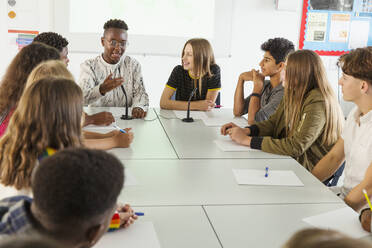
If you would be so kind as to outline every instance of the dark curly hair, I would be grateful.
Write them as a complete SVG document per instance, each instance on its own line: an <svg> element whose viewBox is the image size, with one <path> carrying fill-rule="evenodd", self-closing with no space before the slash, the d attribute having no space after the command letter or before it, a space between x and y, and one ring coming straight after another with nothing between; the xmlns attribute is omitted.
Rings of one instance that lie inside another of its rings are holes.
<svg viewBox="0 0 372 248"><path fill-rule="evenodd" d="M55 48L61 52L63 51L61 50L69 44L69 43L66 38L65 38L58 34L54 32L43 32L36 36L33 41L40 42L46 44Z"/></svg>
<svg viewBox="0 0 372 248"><path fill-rule="evenodd" d="M128 31L128 27L126 23L122 20L118 19L111 19L105 23L103 28L104 28L105 33L108 29L112 28L116 28L121 29Z"/></svg>
<svg viewBox="0 0 372 248"><path fill-rule="evenodd" d="M118 197L124 185L124 168L121 162L114 156L104 151L82 148L70 148L62 150L47 158L43 159L33 175L32 188L34 198L33 202L49 223L59 223L61 229L69 223L88 223L98 217L105 213L116 205Z"/></svg>
<svg viewBox="0 0 372 248"><path fill-rule="evenodd" d="M372 46L363 48L359 48L352 50L348 53L344 54L340 57L338 61L338 65L342 70L346 74L352 76L359 79L367 81L370 84L372 84Z"/></svg>
<svg viewBox="0 0 372 248"><path fill-rule="evenodd" d="M60 60L60 54L58 50L50 46L38 42L34 42L29 45L25 47L17 54L8 67L6 72L0 84L0 114L7 110L14 107L18 102L22 94L28 77L32 70L40 63L47 60Z"/></svg>
<svg viewBox="0 0 372 248"><path fill-rule="evenodd" d="M270 39L265 42L261 45L261 49L264 51L268 51L275 60L276 64L281 63L279 62L284 62L289 53L293 52L295 49L294 44L290 41L284 38L273 38L275 39Z"/></svg>

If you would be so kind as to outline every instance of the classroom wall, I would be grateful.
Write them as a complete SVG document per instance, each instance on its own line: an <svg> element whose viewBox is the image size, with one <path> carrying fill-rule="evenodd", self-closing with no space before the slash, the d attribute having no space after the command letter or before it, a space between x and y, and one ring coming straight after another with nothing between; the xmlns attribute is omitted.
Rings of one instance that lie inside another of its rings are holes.
<svg viewBox="0 0 372 248"><path fill-rule="evenodd" d="M221 68L222 87L221 100L222 105L226 107L232 107L233 103L233 96L238 77L241 72L254 68L259 69L258 64L264 54L259 48L263 42L272 37L285 37L293 41L297 49L298 45L302 4L302 0L297 0L297 11L280 11L275 9L275 2L272 0L233 0L233 11L232 46L231 57L225 58L217 58L217 62ZM157 56L133 54L132 56L138 60L141 64L146 88L149 94L151 107L158 107L161 94L165 84L174 66L180 63L180 57ZM53 30L53 0L38 0L42 2L39 6L39 12L43 13L40 23L40 32ZM79 66L84 60L99 55L92 53L69 53L70 61L69 68L77 80L79 73ZM329 78L335 90L338 91L337 86L337 68L335 65L337 57L323 57ZM6 29L4 18L6 14L6 1L0 1L1 17L1 37L6 37ZM0 59L0 75L2 75L12 56L2 56ZM7 46L4 39L0 39L0 52L4 55ZM251 83L245 84L248 92L251 88ZM36 0L26 0L29 1L38 1Z"/></svg>
<svg viewBox="0 0 372 248"><path fill-rule="evenodd" d="M22 10L28 13L34 13L37 17L37 26L30 26L23 29L33 30L37 30L43 32L53 30L53 6L54 0L17 0L17 4L20 4L25 1L34 8L30 9ZM8 18L7 14L8 12L7 1L0 1L0 56L0 76L2 77L8 65L18 51L12 48L10 50L10 45L11 41L8 36ZM15 28L11 27L11 29L22 29L20 28Z"/></svg>

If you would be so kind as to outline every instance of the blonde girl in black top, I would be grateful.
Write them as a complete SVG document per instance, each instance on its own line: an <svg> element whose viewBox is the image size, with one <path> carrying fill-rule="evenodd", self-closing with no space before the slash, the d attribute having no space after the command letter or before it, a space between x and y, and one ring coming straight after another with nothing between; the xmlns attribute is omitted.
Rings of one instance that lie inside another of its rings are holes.
<svg viewBox="0 0 372 248"><path fill-rule="evenodd" d="M160 102L160 106L162 109L183 110L187 110L187 102L193 90L197 88L190 105L190 110L198 110L207 111L214 108L216 98L221 87L220 72L220 67L216 64L212 48L210 44L206 39L197 38L195 39L191 39L186 42L182 51L182 65L179 65L174 68L163 91ZM175 93L175 100L170 99Z"/></svg>

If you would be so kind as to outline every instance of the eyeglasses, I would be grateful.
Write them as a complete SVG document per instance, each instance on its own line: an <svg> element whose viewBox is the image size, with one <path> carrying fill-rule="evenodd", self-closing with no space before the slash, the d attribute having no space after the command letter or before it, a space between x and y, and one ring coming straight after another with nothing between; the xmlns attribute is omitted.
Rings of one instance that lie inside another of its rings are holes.
<svg viewBox="0 0 372 248"><path fill-rule="evenodd" d="M119 45L119 47L124 48L128 46L129 44L129 42L127 41L121 41L121 42L114 40L109 41L105 39L111 47L117 47L115 46Z"/></svg>

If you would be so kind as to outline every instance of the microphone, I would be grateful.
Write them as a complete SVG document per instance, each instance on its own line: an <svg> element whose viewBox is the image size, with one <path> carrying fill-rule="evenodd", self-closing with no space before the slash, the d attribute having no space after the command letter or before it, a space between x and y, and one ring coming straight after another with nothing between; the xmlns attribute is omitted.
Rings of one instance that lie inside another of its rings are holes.
<svg viewBox="0 0 372 248"><path fill-rule="evenodd" d="M130 116L128 116L128 104L127 95L123 85L121 85L121 88L124 94L125 98L125 114L121 116L121 119L124 120L130 120L134 119Z"/></svg>
<svg viewBox="0 0 372 248"><path fill-rule="evenodd" d="M125 97L125 114L120 117L123 120L130 120L134 119L132 117L128 115L128 102L127 95L125 89L123 85L121 85L121 88ZM119 76L121 76L120 71L120 65L118 68Z"/></svg>
<svg viewBox="0 0 372 248"><path fill-rule="evenodd" d="M192 122L195 120L191 117L190 116L190 103L193 96L196 92L197 91L197 87L195 88L194 88L190 95L190 96L188 100L187 116L187 117L182 119L183 122Z"/></svg>

